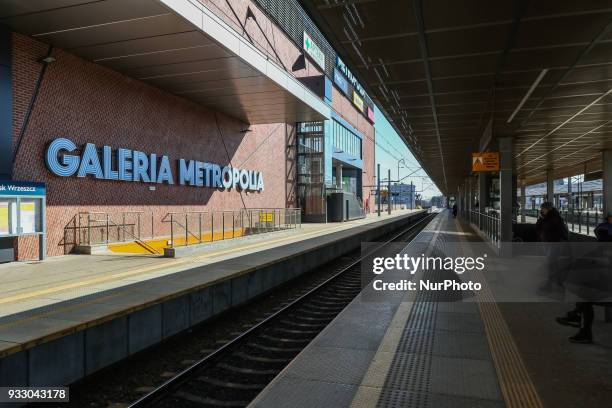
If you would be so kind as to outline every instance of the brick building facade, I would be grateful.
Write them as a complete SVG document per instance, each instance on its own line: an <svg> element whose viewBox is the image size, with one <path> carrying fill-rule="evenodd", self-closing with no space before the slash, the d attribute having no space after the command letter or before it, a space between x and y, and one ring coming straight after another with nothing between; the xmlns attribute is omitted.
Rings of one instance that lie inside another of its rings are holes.
<svg viewBox="0 0 612 408"><path fill-rule="evenodd" d="M45 182L47 187L47 254L51 256L64 254L63 240L64 228L79 211L104 212L141 211L152 212L159 231L163 230L162 217L170 211L209 211L248 208L282 208L296 205L290 186L285 183L286 141L295 130L292 124L249 125L72 55L56 49L53 53L55 60L46 71L25 132L15 157L13 176L15 180ZM155 191L149 191L147 184L73 177L64 178L53 175L45 168L44 155L46 144L58 137L66 137L78 144L93 143L100 147L105 144L189 159L207 160L212 162L256 169L264 174L266 189L262 192L219 191L212 189L187 186L158 184ZM15 148L42 66L38 61L47 54L48 46L20 34L13 34L14 125ZM36 237L18 238L17 247L18 260L38 257Z"/></svg>
<svg viewBox="0 0 612 408"><path fill-rule="evenodd" d="M141 212L150 220L156 235L168 233L168 225L163 220L166 214L172 212L238 210L244 208L284 208L297 206L296 171L296 122L250 124L196 102L156 87L98 63L78 56L79 52L50 46L54 38L46 42L12 31L11 36L12 128L14 161L12 167L12 180L45 183L47 191L46 208L46 255L51 256L63 255L72 249L66 237L66 229L80 212L104 213ZM161 184L152 189L149 183L101 180L90 177L58 177L45 167L45 151L50 141L60 137L70 139L80 146L91 142L99 148L104 145L167 155L174 161L180 158L198 160L256 170L262 173L265 181L265 191L253 192ZM301 44L297 44L260 9L251 1L210 2L202 0L203 4L230 27L252 40L252 44L295 78L323 77L324 71L304 55ZM374 127L346 97L334 88L330 107L363 134L363 198L374 181ZM14 237L15 259L22 260L39 258L37 236ZM241 25L233 16L247 16L251 12L255 17ZM40 60L50 56L54 61L45 65Z"/></svg>

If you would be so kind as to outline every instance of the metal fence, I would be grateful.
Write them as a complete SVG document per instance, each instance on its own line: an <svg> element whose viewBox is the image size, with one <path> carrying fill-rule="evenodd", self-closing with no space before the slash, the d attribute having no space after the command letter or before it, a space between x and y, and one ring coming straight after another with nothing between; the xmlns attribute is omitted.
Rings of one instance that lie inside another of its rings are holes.
<svg viewBox="0 0 612 408"><path fill-rule="evenodd" d="M499 217L496 212L489 214L482 213L478 211L473 210L469 212L469 219L470 223L478 227L478 229L488 237L493 244L499 246L500 242L501 221Z"/></svg>
<svg viewBox="0 0 612 408"><path fill-rule="evenodd" d="M168 246L190 245L199 243L210 242L275 231L301 227L301 210L297 208L262 208L260 209L245 209L232 211L190 212L176 212L168 213L160 220L155 218L152 212L78 212L64 228L64 240L65 252L69 253L76 246L91 246L135 241L153 253L159 252L150 245L150 240L159 239L167 240Z"/></svg>
<svg viewBox="0 0 612 408"><path fill-rule="evenodd" d="M92 245L114 243L118 242L139 241L143 239L152 238L155 234L153 213L139 212L119 212L115 213L105 212L79 212L74 218L65 228L70 235L71 231L73 235L73 242L77 245Z"/></svg>
<svg viewBox="0 0 612 408"><path fill-rule="evenodd" d="M168 246L184 246L235 238L238 237L301 227L301 208L265 208L263 209L245 209L233 211L203 212L170 212L163 217L162 222L169 224L170 234Z"/></svg>
<svg viewBox="0 0 612 408"><path fill-rule="evenodd" d="M605 214L597 209L572 209L568 210L559 210L560 215L565 221L570 231L581 234L590 235L594 234L594 230L598 224L604 221L603 218ZM539 209L526 209L526 217L530 217L527 222L535 223L539 215Z"/></svg>

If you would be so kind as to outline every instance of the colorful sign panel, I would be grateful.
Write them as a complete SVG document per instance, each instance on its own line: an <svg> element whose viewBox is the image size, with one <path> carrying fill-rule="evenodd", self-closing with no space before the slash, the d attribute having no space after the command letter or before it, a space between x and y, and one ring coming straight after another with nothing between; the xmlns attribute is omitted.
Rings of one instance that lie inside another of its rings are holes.
<svg viewBox="0 0 612 408"><path fill-rule="evenodd" d="M263 213L259 213L259 218L260 222L273 222L274 220L274 213L270 212L261 212Z"/></svg>
<svg viewBox="0 0 612 408"><path fill-rule="evenodd" d="M362 113L364 109L364 103L362 98L354 91L353 92L353 103Z"/></svg>
<svg viewBox="0 0 612 408"><path fill-rule="evenodd" d="M346 79L340 71L336 68L334 68L334 82L345 95L349 95L348 83Z"/></svg>
<svg viewBox="0 0 612 408"><path fill-rule="evenodd" d="M369 120L373 123L375 122L375 117L373 109L372 109L369 107L367 107L367 116Z"/></svg>
<svg viewBox="0 0 612 408"><path fill-rule="evenodd" d="M305 51L314 61L318 65L325 71L325 56L323 52L319 47L305 31L303 34L303 48Z"/></svg>
<svg viewBox="0 0 612 408"><path fill-rule="evenodd" d="M472 153L472 172L494 172L499 171L500 167L499 152L485 152L483 153Z"/></svg>
<svg viewBox="0 0 612 408"><path fill-rule="evenodd" d="M353 86L358 93L364 98L366 94L362 86L357 80L356 78L341 59L338 55L336 62L336 66L348 80Z"/></svg>

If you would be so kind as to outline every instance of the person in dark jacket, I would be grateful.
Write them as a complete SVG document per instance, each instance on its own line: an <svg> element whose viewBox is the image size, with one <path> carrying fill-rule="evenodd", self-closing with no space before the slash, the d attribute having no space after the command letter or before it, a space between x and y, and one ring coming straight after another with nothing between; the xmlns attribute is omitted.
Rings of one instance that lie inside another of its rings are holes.
<svg viewBox="0 0 612 408"><path fill-rule="evenodd" d="M566 224L555 207L550 202L545 202L541 205L540 212L540 216L536 223L536 235L539 242L548 243L556 243L568 241L568 230ZM545 247L548 272L547 281L537 290L542 294L547 294L553 292L563 292L563 283L564 277L559 264L559 259L562 254L558 245L552 244Z"/></svg>
<svg viewBox="0 0 612 408"><path fill-rule="evenodd" d="M566 317L560 317L555 320L560 324L575 327L581 328L574 336L569 337L569 341L574 343L589 344L593 343L592 326L594 318L594 309L593 311L594 302L577 302L575 309L567 313ZM598 242L612 242L612 212L608 212L605 221L597 226L594 232L597 238ZM610 306L610 303L599 303L600 306Z"/></svg>
<svg viewBox="0 0 612 408"><path fill-rule="evenodd" d="M568 241L568 230L566 224L555 207L549 202L545 202L541 205L540 212L540 216L536 223L536 233L539 242L564 242Z"/></svg>
<svg viewBox="0 0 612 408"><path fill-rule="evenodd" d="M457 204L453 204L452 209L453 217L456 217L458 208L457 209Z"/></svg>
<svg viewBox="0 0 612 408"><path fill-rule="evenodd" d="M595 234L599 242L612 242L612 212L608 212L605 221L599 224L595 229Z"/></svg>

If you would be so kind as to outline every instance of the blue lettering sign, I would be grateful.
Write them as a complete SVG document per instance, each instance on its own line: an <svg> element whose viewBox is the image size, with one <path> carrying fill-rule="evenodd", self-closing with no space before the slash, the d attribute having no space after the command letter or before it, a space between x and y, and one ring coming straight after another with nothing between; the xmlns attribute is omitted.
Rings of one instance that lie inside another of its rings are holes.
<svg viewBox="0 0 612 408"><path fill-rule="evenodd" d="M97 179L128 181L151 183L166 183L171 185L175 184L169 157L165 155L160 156L159 161L157 154L148 154L144 152L121 148L114 150L108 146L104 146L99 151L95 144L88 143L84 146L80 155L74 153L77 149L76 144L69 139L59 138L50 143L45 154L45 161L49 170L58 176L65 177L76 175L83 178L88 176L92 176ZM263 174L256 171L242 169L194 160L178 159L178 184L183 185L229 189L236 188L254 191L264 191Z"/></svg>
<svg viewBox="0 0 612 408"><path fill-rule="evenodd" d="M29 182L15 181L0 181L0 196L46 196L46 190L44 183Z"/></svg>
<svg viewBox="0 0 612 408"><path fill-rule="evenodd" d="M338 68L351 83L355 89L361 96L365 98L366 96L365 90L363 89L362 85L358 82L356 78L341 59L338 55L336 62L336 65Z"/></svg>
<svg viewBox="0 0 612 408"><path fill-rule="evenodd" d="M80 160L78 156L67 154L76 150L76 145L70 140L64 138L60 138L53 141L48 147L45 159L47 166L53 173L63 177L71 176L77 172ZM61 160L57 159L61 154Z"/></svg>
<svg viewBox="0 0 612 408"><path fill-rule="evenodd" d="M348 95L349 90L348 89L348 83L341 72L336 68L334 68L334 82L342 91L345 95Z"/></svg>

